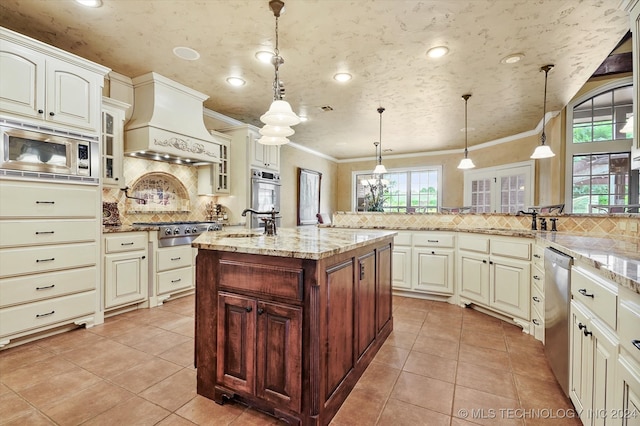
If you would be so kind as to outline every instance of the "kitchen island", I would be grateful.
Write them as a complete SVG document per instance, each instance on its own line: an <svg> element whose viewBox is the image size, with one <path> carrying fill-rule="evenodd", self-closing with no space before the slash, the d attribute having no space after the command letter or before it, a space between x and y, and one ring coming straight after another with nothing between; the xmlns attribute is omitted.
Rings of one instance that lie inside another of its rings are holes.
<svg viewBox="0 0 640 426"><path fill-rule="evenodd" d="M201 235L192 243L198 250L196 261L196 335L197 393L220 403L232 399L251 405L291 424L314 425L328 424L392 330L391 264L394 232L390 231L302 227L293 229L279 229L276 237L246 230L209 232Z"/></svg>

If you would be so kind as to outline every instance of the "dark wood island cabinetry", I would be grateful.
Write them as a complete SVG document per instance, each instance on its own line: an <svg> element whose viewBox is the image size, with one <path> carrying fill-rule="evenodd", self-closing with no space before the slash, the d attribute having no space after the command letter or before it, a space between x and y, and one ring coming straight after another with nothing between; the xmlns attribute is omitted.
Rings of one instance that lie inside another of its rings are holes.
<svg viewBox="0 0 640 426"><path fill-rule="evenodd" d="M225 231L203 234L192 244L199 249L196 261L196 334L197 393L220 403L234 399L267 412L291 424L326 425L336 413L392 329L391 264L394 232L321 228L280 229L277 236L239 234Z"/></svg>

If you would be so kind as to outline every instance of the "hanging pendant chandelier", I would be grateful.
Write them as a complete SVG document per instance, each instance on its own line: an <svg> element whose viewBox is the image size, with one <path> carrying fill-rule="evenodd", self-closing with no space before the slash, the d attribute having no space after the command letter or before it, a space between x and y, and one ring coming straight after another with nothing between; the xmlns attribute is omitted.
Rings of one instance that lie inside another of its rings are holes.
<svg viewBox="0 0 640 426"><path fill-rule="evenodd" d="M465 133L465 144L464 157L461 161L458 166L459 169L471 169L476 167L473 162L468 156L468 135L467 112L467 104L468 100L471 96L471 94L466 94L462 96L465 102L465 125L464 129Z"/></svg>
<svg viewBox="0 0 640 426"><path fill-rule="evenodd" d="M380 106L377 110L380 116L379 133L379 141L374 143L376 150L377 164L373 172L375 174L383 174L388 172L385 167L382 163L382 147L381 142L382 136L381 138L382 130L382 114L386 109ZM379 155L378 152L378 147L379 149Z"/></svg>
<svg viewBox="0 0 640 426"><path fill-rule="evenodd" d="M545 71L544 101L543 106L542 131L540 139L541 143L539 146L537 146L530 158L535 159L549 158L555 156L551 149L546 143L545 125L546 113L547 82L548 72L555 66L550 64L545 66L541 67L540 71Z"/></svg>
<svg viewBox="0 0 640 426"><path fill-rule="evenodd" d="M275 76L273 84L273 90L274 92L273 101L268 111L259 118L265 125L259 131L262 136L257 142L267 145L281 145L289 143L287 137L294 134L294 130L289 127L299 123L300 119L293 111L289 103L282 99L284 95L284 88L279 76L279 67L284 63L284 59L279 55L278 21L285 4L280 0L269 0L269 6L275 17L275 47L274 54L271 60L275 70Z"/></svg>

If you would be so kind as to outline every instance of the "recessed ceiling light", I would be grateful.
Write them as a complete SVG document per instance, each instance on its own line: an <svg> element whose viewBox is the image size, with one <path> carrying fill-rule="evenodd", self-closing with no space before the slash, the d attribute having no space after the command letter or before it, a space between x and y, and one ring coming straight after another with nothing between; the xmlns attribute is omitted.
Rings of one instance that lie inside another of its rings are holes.
<svg viewBox="0 0 640 426"><path fill-rule="evenodd" d="M524 54L520 53L514 53L516 54L511 54L505 57L501 60L501 63L506 64L513 64L519 62L524 56Z"/></svg>
<svg viewBox="0 0 640 426"><path fill-rule="evenodd" d="M267 51L258 51L255 55L256 59L264 63L270 64L271 62L272 57L274 56L273 52Z"/></svg>
<svg viewBox="0 0 640 426"><path fill-rule="evenodd" d="M333 78L337 81L341 82L345 82L351 80L352 76L351 74L347 73L336 73Z"/></svg>
<svg viewBox="0 0 640 426"><path fill-rule="evenodd" d="M245 85L246 81L243 79L239 77L228 77L226 80L230 85L238 87Z"/></svg>
<svg viewBox="0 0 640 426"><path fill-rule="evenodd" d="M448 47L442 46L438 46L432 48L427 51L427 55L432 58L439 58L446 55L449 51Z"/></svg>
<svg viewBox="0 0 640 426"><path fill-rule="evenodd" d="M181 46L173 48L173 53L178 57L185 60L194 61L199 59L200 58L200 54L195 50L191 48L182 46Z"/></svg>
<svg viewBox="0 0 640 426"><path fill-rule="evenodd" d="M102 6L102 0L76 0L76 2L84 6L93 8L97 8Z"/></svg>

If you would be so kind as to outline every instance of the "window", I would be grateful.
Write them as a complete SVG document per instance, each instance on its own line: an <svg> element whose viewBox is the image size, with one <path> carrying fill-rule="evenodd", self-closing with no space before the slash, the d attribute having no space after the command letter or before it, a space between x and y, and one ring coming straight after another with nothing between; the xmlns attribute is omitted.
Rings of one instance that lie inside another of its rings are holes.
<svg viewBox="0 0 640 426"><path fill-rule="evenodd" d="M377 176L367 172L354 172L355 202L355 211L362 211L409 212L429 212L434 213L438 212L441 202L441 167L434 167L415 170L392 170L383 175Z"/></svg>
<svg viewBox="0 0 640 426"><path fill-rule="evenodd" d="M516 213L533 205L533 189L534 161L526 162L502 166L465 171L464 180L464 196L465 206L471 206L474 213L491 213L495 212L506 213Z"/></svg>
<svg viewBox="0 0 640 426"><path fill-rule="evenodd" d="M632 134L620 132L632 114L633 96L631 78L624 78L605 85L580 97L567 106L567 121L573 125L567 130L566 177L565 202L568 211L575 213L587 213L614 212L621 206L638 203L639 186L638 171L631 171L631 156Z"/></svg>

